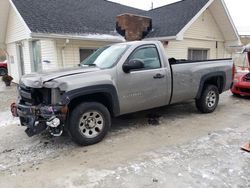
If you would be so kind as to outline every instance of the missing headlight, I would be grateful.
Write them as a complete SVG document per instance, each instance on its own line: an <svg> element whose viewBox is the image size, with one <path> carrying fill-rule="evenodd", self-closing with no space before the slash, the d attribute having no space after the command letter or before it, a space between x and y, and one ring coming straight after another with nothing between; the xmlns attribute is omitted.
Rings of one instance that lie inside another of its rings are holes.
<svg viewBox="0 0 250 188"><path fill-rule="evenodd" d="M56 89L51 89L51 104L58 104L61 100L61 95L62 97L61 92L58 88L54 88Z"/></svg>

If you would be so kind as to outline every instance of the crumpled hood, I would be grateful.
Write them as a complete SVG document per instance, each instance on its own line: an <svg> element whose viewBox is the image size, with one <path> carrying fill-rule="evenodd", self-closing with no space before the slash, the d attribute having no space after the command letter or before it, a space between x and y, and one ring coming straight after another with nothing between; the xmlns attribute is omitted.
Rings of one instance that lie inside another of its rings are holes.
<svg viewBox="0 0 250 188"><path fill-rule="evenodd" d="M62 69L54 71L38 73L34 73L25 75L21 78L20 83L20 84L24 84L26 86L34 88L42 88L46 82L51 82L49 81L55 80L59 78L66 77L74 75L88 73L88 72L92 72L100 70L99 68L95 67L80 67L78 68L74 68Z"/></svg>

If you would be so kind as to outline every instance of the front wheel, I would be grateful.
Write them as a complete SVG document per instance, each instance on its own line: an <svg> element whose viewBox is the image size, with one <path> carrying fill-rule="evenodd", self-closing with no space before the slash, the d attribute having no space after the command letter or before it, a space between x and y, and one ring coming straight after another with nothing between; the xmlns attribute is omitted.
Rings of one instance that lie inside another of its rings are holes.
<svg viewBox="0 0 250 188"><path fill-rule="evenodd" d="M84 102L76 107L72 112L70 116L69 123L69 132L75 142L80 145L90 145L95 144L101 141L106 135L111 125L111 119L110 114L107 108L103 105L99 103L93 102Z"/></svg>
<svg viewBox="0 0 250 188"><path fill-rule="evenodd" d="M204 88L200 98L198 99L196 99L196 106L199 111L203 113L212 113L216 108L218 104L219 100L219 92L217 87L213 85L206 85Z"/></svg>

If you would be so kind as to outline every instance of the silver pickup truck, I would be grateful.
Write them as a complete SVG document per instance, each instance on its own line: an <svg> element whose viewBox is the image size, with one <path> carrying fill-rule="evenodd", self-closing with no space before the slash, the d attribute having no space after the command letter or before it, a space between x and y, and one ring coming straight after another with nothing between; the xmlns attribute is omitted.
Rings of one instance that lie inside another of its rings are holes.
<svg viewBox="0 0 250 188"><path fill-rule="evenodd" d="M21 78L19 88L19 96L17 104L12 106L12 113L20 117L21 125L27 126L26 133L30 136L49 130L52 135L59 136L66 130L74 141L81 145L87 145L94 144L102 140L107 133L111 125L111 117L181 102L187 100L194 99L198 110L204 113L211 113L216 109L219 99L219 94L230 89L233 79L233 61L228 59L201 61L193 61L177 60L173 58L168 59L164 48L161 42L153 41L138 41L111 45L101 48L94 53L80 64L79 68L46 73L38 73L26 75Z"/></svg>

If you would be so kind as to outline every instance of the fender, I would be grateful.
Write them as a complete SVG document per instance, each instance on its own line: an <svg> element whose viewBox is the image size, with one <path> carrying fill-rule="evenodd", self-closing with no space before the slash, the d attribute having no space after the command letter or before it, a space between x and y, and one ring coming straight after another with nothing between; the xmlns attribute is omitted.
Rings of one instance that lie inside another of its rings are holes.
<svg viewBox="0 0 250 188"><path fill-rule="evenodd" d="M62 98L63 104L67 104L68 105L73 99L86 95L94 94L99 93L104 93L111 97L111 98L113 113L116 116L120 114L120 108L118 96L115 86L108 84L103 84L105 85L100 85L90 86L84 87L69 91L65 93L64 94Z"/></svg>
<svg viewBox="0 0 250 188"><path fill-rule="evenodd" d="M221 71L219 71L217 72L209 73L202 76L200 83L198 92L196 98L196 99L200 98L200 97L202 93L203 88L207 80L208 82L208 80L213 78L216 77L222 77L223 79L223 85L218 88L220 93L222 93L225 87L226 83L226 76L225 72Z"/></svg>

